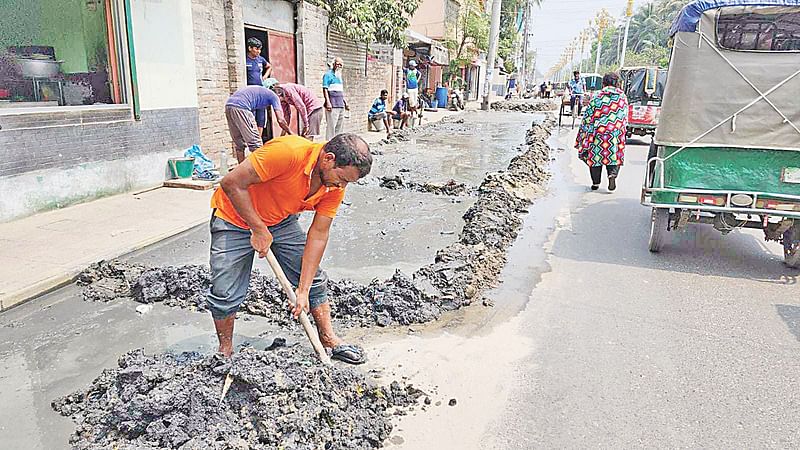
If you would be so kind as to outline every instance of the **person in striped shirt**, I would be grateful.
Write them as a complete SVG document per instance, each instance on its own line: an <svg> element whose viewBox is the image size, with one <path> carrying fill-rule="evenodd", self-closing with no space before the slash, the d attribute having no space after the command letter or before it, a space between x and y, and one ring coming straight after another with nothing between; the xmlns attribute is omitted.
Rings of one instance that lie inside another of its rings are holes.
<svg viewBox="0 0 800 450"><path fill-rule="evenodd" d="M388 98L388 91L384 89L380 91L380 96L374 100L371 108L368 113L368 119L371 123L373 122L382 121L387 134L387 138L391 137L391 124L390 119L386 111L386 101Z"/></svg>
<svg viewBox="0 0 800 450"><path fill-rule="evenodd" d="M344 125L345 111L349 109L345 96L342 78L343 62L342 58L336 57L333 62L331 69L324 74L323 82L324 105L326 112L326 139L330 140L336 135L341 133Z"/></svg>

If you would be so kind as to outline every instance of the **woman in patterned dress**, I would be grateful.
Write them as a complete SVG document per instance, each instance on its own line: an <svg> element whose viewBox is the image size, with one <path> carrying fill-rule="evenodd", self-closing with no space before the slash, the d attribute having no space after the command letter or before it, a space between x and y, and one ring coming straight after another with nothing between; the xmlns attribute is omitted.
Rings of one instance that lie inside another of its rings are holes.
<svg viewBox="0 0 800 450"><path fill-rule="evenodd" d="M603 88L593 96L584 113L581 125L576 140L575 147L578 151L578 158L586 163L589 167L592 180L591 190L598 190L600 185L604 165L608 176L608 189L613 192L616 188L616 178L624 161L624 152L626 144L626 132L628 113L628 101L622 90L618 86L620 77L615 73L608 73L603 78Z"/></svg>

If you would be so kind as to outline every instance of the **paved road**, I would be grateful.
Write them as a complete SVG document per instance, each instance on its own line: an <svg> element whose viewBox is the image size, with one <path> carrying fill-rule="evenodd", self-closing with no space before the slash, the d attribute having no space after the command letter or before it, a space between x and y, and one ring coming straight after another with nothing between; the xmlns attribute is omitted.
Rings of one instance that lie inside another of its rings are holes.
<svg viewBox="0 0 800 450"><path fill-rule="evenodd" d="M507 376L508 400L484 432L480 448L597 447L645 447L787 448L800 446L800 302L796 271L782 265L777 244L765 244L758 231L735 232L725 237L708 227L696 226L677 236L659 255L647 252L649 213L638 201L646 148L632 145L615 194L587 191L588 172L576 162L568 163L576 184L567 190L572 206L559 217L548 260L551 270L534 289L527 309L522 314L519 338L531 343L526 356L514 365L513 376Z"/></svg>

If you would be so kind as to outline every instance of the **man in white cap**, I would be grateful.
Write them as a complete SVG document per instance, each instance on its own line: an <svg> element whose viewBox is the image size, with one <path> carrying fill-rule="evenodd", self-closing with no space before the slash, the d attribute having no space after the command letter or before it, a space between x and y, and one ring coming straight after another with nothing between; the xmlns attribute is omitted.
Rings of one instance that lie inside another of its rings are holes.
<svg viewBox="0 0 800 450"><path fill-rule="evenodd" d="M406 82L406 92L408 95L408 107L412 115L417 111L419 98L418 96L419 90L419 84L421 80L421 74L417 67L417 62L412 59L408 61L408 68L404 69L404 71Z"/></svg>

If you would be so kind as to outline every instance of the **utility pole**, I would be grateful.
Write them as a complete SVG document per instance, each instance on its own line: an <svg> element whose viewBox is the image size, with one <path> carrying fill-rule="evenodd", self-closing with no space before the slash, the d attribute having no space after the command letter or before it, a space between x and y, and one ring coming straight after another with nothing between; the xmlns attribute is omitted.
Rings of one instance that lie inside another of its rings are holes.
<svg viewBox="0 0 800 450"><path fill-rule="evenodd" d="M528 54L528 38L530 15L530 4L529 0L526 0L525 7L523 14L524 25L523 32L522 60L520 74L520 80L518 80L521 85L521 89L523 93L527 91L527 85L526 87L528 66L527 62Z"/></svg>
<svg viewBox="0 0 800 450"><path fill-rule="evenodd" d="M622 47L622 51L620 59L620 68L623 68L625 64L628 40L629 30L632 19L633 13L633 0L628 0L626 14L626 22L623 42Z"/></svg>
<svg viewBox="0 0 800 450"><path fill-rule="evenodd" d="M498 45L499 43L501 8L502 0L492 0L492 11L490 27L489 45L487 61L487 67L484 86L482 104L481 109L485 111L489 111L489 100L491 89L491 84L495 69Z"/></svg>
<svg viewBox="0 0 800 450"><path fill-rule="evenodd" d="M580 41L579 69L582 74L584 71L584 62L585 46L588 40L589 36L589 30L582 30L579 37Z"/></svg>
<svg viewBox="0 0 800 450"><path fill-rule="evenodd" d="M595 67L595 73L599 73L600 61L601 54L602 48L602 44L604 33L610 22L610 15L607 10L603 8L595 19L595 23L598 29L598 40L596 60Z"/></svg>

